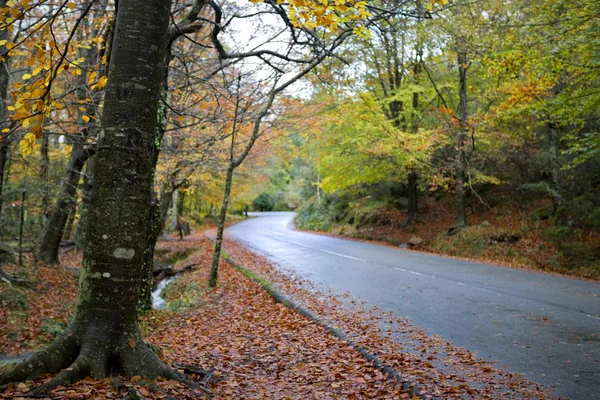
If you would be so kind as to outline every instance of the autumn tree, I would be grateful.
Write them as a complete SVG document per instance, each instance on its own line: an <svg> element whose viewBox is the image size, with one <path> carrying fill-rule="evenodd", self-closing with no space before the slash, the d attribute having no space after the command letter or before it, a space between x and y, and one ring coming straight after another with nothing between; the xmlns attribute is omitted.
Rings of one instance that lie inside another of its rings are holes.
<svg viewBox="0 0 600 400"><path fill-rule="evenodd" d="M181 380L186 379L165 365L141 339L137 322L139 287L146 232L143 228L148 217L152 180L151 155L153 151L159 98L164 72L165 51L167 47L170 4L169 0L121 0L115 30L115 45L112 52L109 73L109 80L100 130L95 179L90 211L88 236L80 279L76 311L68 328L52 345L0 376L0 384L30 379L40 374L62 372L34 391L38 393L89 376L101 378L119 371L131 376L138 375L153 379L158 376ZM139 48L148 49L140 53Z"/></svg>

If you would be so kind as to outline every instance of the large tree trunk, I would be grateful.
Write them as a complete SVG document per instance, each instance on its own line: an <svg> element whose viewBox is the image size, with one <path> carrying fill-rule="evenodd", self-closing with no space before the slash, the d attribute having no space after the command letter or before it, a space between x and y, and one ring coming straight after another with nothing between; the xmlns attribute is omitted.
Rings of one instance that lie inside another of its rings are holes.
<svg viewBox="0 0 600 400"><path fill-rule="evenodd" d="M164 65L170 7L170 0L120 0L107 90L97 152L97 162L89 214L89 222L75 313L68 328L56 342L0 377L0 384L32 378L40 374L62 371L59 375L37 389L36 393L89 376L102 379L115 372L152 379L161 376L171 379L186 379L158 359L140 337L137 317L140 284L148 218L153 179L152 157L157 119L157 111Z"/></svg>
<svg viewBox="0 0 600 400"><path fill-rule="evenodd" d="M456 227L463 227L467 225L465 201L465 194L464 190L467 166L466 159L466 146L468 110L467 105L467 57L465 52L458 52L458 58L459 80L459 131L457 136L456 151L456 164L455 168L456 174Z"/></svg>

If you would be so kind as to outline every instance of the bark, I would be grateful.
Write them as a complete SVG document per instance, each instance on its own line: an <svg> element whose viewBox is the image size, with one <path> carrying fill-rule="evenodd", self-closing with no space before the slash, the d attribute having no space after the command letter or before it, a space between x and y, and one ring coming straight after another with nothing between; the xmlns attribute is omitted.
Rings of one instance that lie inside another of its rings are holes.
<svg viewBox="0 0 600 400"><path fill-rule="evenodd" d="M63 236L63 240L68 240L71 238L75 219L76 215L77 207L76 202L77 204L77 196L75 193L73 204L69 213L69 215Z"/></svg>
<svg viewBox="0 0 600 400"><path fill-rule="evenodd" d="M463 227L467 225L465 202L465 195L464 190L467 164L466 161L466 147L468 110L467 105L467 57L465 52L458 52L458 58L459 80L459 130L457 135L456 152L456 163L455 167L456 177L456 227Z"/></svg>
<svg viewBox="0 0 600 400"><path fill-rule="evenodd" d="M59 264L58 256L60 243L64 234L66 224L72 209L75 205L75 197L82 170L85 163L92 153L90 149L85 149L83 144L77 142L72 149L65 179L62 185L55 209L51 216L44 233L38 254L39 259L49 264Z"/></svg>
<svg viewBox="0 0 600 400"><path fill-rule="evenodd" d="M171 231L175 231L178 227L179 223L178 222L178 208L179 196L179 192L180 191L176 190L173 193L172 199L171 220L170 225L170 229Z"/></svg>
<svg viewBox="0 0 600 400"><path fill-rule="evenodd" d="M85 245L85 241L87 230L88 216L89 206L91 198L91 193L93 185L93 177L95 169L95 156L92 155L86 163L85 172L83 175L82 194L82 199L79 211L79 219L76 230L75 237L75 248L78 250L82 250Z"/></svg>
<svg viewBox="0 0 600 400"><path fill-rule="evenodd" d="M216 237L209 283L209 287L215 287L218 280L218 269L221 249L222 247L222 241L227 210L231 191L234 167L231 162L227 170L223 200L218 220L217 236Z"/></svg>
<svg viewBox="0 0 600 400"><path fill-rule="evenodd" d="M418 208L418 189L417 185L418 179L418 175L415 171L411 171L408 175L408 215L406 223L407 225L417 221L419 217Z"/></svg>
<svg viewBox="0 0 600 400"><path fill-rule="evenodd" d="M5 56L6 61L0 63L0 131L10 125L6 122L6 103L9 84L9 71L8 56ZM5 136L0 133L0 239L1 241L2 233L1 229L2 225L1 220L2 213L4 181L7 174L5 169L7 163L9 150L11 145L11 140L9 136ZM9 33L6 29L0 31L0 40L7 40ZM0 0L0 8L6 7L6 0ZM0 52L4 53L6 49L3 44L0 48Z"/></svg>
<svg viewBox="0 0 600 400"><path fill-rule="evenodd" d="M555 211L565 202L561 194L560 177L560 163L558 157L559 152L558 145L558 131L554 123L548 123L547 138L548 148L551 158L551 184L552 190L551 194L553 205L553 210Z"/></svg>
<svg viewBox="0 0 600 400"><path fill-rule="evenodd" d="M139 309L142 313L152 309L152 302L151 295L154 285L153 281L154 261L154 251L159 237L164 228L171 202L173 190L168 190L164 184L161 190L160 201L153 192L153 198L150 206L151 212L148 221L148 225L149 233L147 237L142 269Z"/></svg>
<svg viewBox="0 0 600 400"><path fill-rule="evenodd" d="M50 199L50 195L48 177L50 161L48 152L49 150L49 136L47 133L43 133L41 147L40 177L42 184L42 202L41 206L42 208L42 212L41 225L42 231L45 231L48 225L49 207Z"/></svg>
<svg viewBox="0 0 600 400"><path fill-rule="evenodd" d="M35 390L34 395L85 377L103 378L115 373L152 379L161 376L170 379L186 380L183 376L160 361L140 337L137 316L141 274L146 235L146 222L150 216L149 207L153 182L152 155L156 129L158 104L164 65L170 7L170 0L120 0L108 83L97 153L97 162L89 214L88 232L81 272L75 313L68 328L57 341L28 360L0 376L0 385L32 378L40 374L62 371L59 375Z"/></svg>

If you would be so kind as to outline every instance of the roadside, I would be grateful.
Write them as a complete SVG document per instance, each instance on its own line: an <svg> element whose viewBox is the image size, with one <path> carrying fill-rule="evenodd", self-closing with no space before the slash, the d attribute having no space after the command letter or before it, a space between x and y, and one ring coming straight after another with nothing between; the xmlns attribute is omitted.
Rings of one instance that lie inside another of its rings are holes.
<svg viewBox="0 0 600 400"><path fill-rule="evenodd" d="M403 393L398 382L387 379L359 354L328 333L321 327L282 305L276 303L258 286L226 263L221 264L219 287L209 291L207 285L213 244L198 231L182 240L161 241L158 248L162 258L194 249L194 253L180 260L174 267L197 263L196 270L178 277L166 290L167 310L149 312L141 319L141 328L146 338L167 362L176 361L180 364L190 364L213 373L222 379L219 383L212 383L213 398L295 398L299 399L354 398L369 398L388 399L409 398L408 393ZM69 313L58 313L59 304L73 300L76 286L76 269L60 267L39 266L35 290L21 290L30 307L23 309L19 327L9 323L4 314L9 315L11 307L3 305L0 320L0 341L3 353L13 354L37 349L47 342L38 340L45 319L56 318L57 325L65 323ZM124 393L115 389L111 380L94 381L88 379L67 388L60 387L50 393L47 398L95 399L124 398ZM122 387L135 386L146 399L163 398L167 394L179 399L194 397L188 389L174 382L158 382L163 392L153 393L135 377L122 383ZM42 380L11 387L3 394L2 398L17 398ZM0 293L12 288L2 284ZM77 265L77 255L73 255L72 265Z"/></svg>
<svg viewBox="0 0 600 400"><path fill-rule="evenodd" d="M387 365L391 366L404 377L418 384L425 396L436 396L442 398L490 398L517 399L552 398L552 395L542 389L536 384L519 375L497 368L494 364L477 358L476 354L464 349L453 346L443 338L426 335L424 331L406 319L394 317L380 310L366 308L363 302L359 304L348 295L330 292L326 293L319 292L311 283L296 276L291 272L269 263L266 259L231 240L226 238L225 250L233 260L269 282L279 291L333 326L346 333L354 341L375 355Z"/></svg>
<svg viewBox="0 0 600 400"><path fill-rule="evenodd" d="M334 213L335 207L321 215L313 209L301 210L296 224L298 229L354 240L402 248L409 250L454 257L465 260L550 273L592 280L600 280L600 234L592 230L573 230L568 239L556 236L548 210L550 206L543 200L520 203L508 201L491 208L481 206L470 209L468 220L469 226L458 230L450 228L454 225L454 204L448 199L437 201L431 198L422 198L421 203L419 221L406 226L407 210L386 206L374 206L368 202L363 203L353 203L349 210L339 215ZM313 217L321 223L313 223Z"/></svg>

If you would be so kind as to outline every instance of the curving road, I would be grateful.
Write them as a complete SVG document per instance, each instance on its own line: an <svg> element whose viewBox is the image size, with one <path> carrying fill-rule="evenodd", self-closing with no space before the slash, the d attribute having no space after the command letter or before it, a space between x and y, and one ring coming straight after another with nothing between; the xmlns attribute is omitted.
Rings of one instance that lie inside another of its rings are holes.
<svg viewBox="0 0 600 400"><path fill-rule="evenodd" d="M252 213L257 217L231 227L226 233L257 250L274 262L293 270L295 274L314 283L320 288L348 292L352 296L402 317L408 316L417 325L450 341L454 344L477 352L482 359L498 360L500 364L548 387L553 386L557 395L574 399L600 399L600 285L596 283L463 261L292 230L293 212L282 213Z"/></svg>

